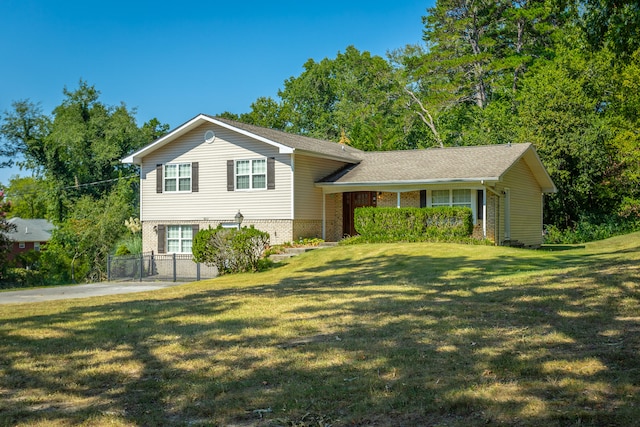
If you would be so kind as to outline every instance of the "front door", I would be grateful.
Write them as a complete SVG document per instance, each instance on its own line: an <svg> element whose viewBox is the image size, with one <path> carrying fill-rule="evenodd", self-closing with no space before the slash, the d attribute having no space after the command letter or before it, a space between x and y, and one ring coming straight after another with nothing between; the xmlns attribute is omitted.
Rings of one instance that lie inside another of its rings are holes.
<svg viewBox="0 0 640 427"><path fill-rule="evenodd" d="M376 206L376 192L365 192L353 192L343 193L343 236L355 236L357 232L354 225L354 212L356 208L363 207Z"/></svg>

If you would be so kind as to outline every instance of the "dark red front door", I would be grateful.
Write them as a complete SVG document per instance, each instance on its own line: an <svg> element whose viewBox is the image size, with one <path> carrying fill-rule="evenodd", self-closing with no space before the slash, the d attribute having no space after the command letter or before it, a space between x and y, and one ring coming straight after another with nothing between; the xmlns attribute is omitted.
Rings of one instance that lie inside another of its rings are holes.
<svg viewBox="0 0 640 427"><path fill-rule="evenodd" d="M348 193L343 193L343 235L349 236L353 236L357 234L354 225L354 210L359 207L376 206L376 192L350 192Z"/></svg>

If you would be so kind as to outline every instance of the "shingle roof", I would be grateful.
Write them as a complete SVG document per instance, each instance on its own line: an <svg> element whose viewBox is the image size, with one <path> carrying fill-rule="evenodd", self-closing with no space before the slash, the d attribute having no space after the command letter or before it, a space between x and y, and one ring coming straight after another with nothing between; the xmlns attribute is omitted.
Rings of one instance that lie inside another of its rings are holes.
<svg viewBox="0 0 640 427"><path fill-rule="evenodd" d="M238 129L241 129L250 133L297 150L323 155L344 160L348 162L359 162L363 152L353 147L338 143L294 134L268 128L243 123L219 117L209 116L212 119L221 122Z"/></svg>
<svg viewBox="0 0 640 427"><path fill-rule="evenodd" d="M50 222L44 219L24 219L17 217L15 217L8 220L8 222L16 226L16 230L7 234L11 240L21 242L45 242L50 240L52 231L54 227Z"/></svg>
<svg viewBox="0 0 640 427"><path fill-rule="evenodd" d="M369 152L361 153L362 161L356 167L348 167L319 181L321 183L345 184L423 182L443 182L491 180L498 180L532 145L527 143L520 144L477 146L382 152Z"/></svg>

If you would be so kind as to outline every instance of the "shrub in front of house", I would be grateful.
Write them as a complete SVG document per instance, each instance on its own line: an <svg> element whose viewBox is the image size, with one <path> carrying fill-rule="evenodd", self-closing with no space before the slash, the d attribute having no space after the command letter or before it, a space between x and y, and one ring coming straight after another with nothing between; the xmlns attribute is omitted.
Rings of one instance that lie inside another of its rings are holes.
<svg viewBox="0 0 640 427"><path fill-rule="evenodd" d="M405 208L384 208L364 207L355 209L354 217L355 229L361 235L360 239L367 242L399 242L438 241L442 242L453 241L457 242L469 239L473 231L473 222L471 209L464 207Z"/></svg>
<svg viewBox="0 0 640 427"><path fill-rule="evenodd" d="M269 234L251 227L245 227L239 230L223 228L219 227L200 230L193 238L192 250L194 261L203 263L209 266L215 266L219 274L234 273L260 270L264 261L263 254L269 243Z"/></svg>

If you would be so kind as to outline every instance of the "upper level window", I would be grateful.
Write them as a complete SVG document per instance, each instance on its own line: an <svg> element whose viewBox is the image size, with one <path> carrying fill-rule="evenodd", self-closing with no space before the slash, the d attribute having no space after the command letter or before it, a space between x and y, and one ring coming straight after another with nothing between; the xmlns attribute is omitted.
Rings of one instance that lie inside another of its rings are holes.
<svg viewBox="0 0 640 427"><path fill-rule="evenodd" d="M164 167L164 192L187 192L191 191L192 180L191 177L191 163L183 163L179 164L166 164Z"/></svg>
<svg viewBox="0 0 640 427"><path fill-rule="evenodd" d="M235 163L235 171L236 189L240 190L263 189L267 189L267 174L266 159L256 159L252 160L237 160Z"/></svg>
<svg viewBox="0 0 640 427"><path fill-rule="evenodd" d="M40 243L41 242L34 242L34 250L36 251L40 251L41 248Z"/></svg>

